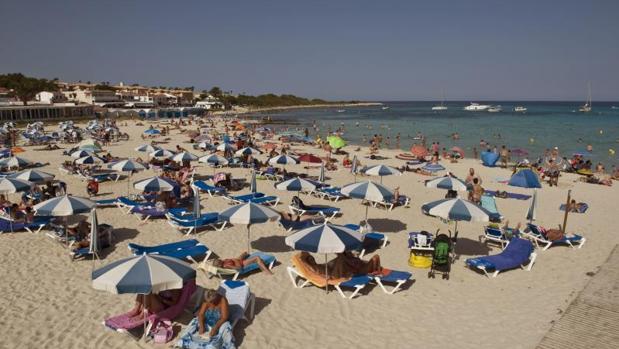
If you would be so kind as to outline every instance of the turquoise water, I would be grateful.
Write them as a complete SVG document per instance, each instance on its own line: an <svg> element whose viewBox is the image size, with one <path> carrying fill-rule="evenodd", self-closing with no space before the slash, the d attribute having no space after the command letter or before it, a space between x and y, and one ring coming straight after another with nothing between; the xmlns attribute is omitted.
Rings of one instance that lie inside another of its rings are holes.
<svg viewBox="0 0 619 349"><path fill-rule="evenodd" d="M483 104L501 105L503 112L496 113L463 111L468 102L452 102L444 103L450 108L446 111L434 112L430 109L436 102L384 102L390 108L384 111L380 106L347 108L342 112L338 112L337 108L292 110L269 114L273 120L282 123L275 126L277 130L309 128L312 138L318 133L324 138L329 130L334 131L340 127L344 129L343 137L352 144L365 144L375 134L381 134L383 139L390 138L391 148L395 148L395 138L398 132L401 137L400 148L407 151L413 143L419 142L413 139L418 132L424 134L428 144L438 140L442 147L461 146L470 157L474 146L478 149L481 138L500 148L503 144L510 148L523 148L529 152L529 158L537 158L548 148L558 146L562 156L568 156L577 151L585 152L587 145L592 145L593 151L587 155L594 163L599 161L607 165L619 164L618 156L611 154L608 149L619 150L619 102L593 103L593 112L580 114L577 110L582 103L576 102L500 102L496 101ZM518 105L522 105L528 109L526 113L516 113L511 110ZM460 140L453 140L451 136L455 131L460 135ZM311 127L315 123L317 131Z"/></svg>

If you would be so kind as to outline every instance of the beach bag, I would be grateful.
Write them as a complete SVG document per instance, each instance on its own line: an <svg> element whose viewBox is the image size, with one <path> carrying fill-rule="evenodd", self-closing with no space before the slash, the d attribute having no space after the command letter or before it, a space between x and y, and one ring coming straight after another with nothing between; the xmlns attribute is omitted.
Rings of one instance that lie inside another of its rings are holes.
<svg viewBox="0 0 619 349"><path fill-rule="evenodd" d="M419 268L425 269L426 268L430 268L432 264L432 258L429 256L420 255L412 253L410 256L408 263L410 267Z"/></svg>
<svg viewBox="0 0 619 349"><path fill-rule="evenodd" d="M155 329L153 330L152 335L155 343L160 344L164 344L168 342L172 339L173 333L173 329L171 320L165 319L160 319L157 324Z"/></svg>

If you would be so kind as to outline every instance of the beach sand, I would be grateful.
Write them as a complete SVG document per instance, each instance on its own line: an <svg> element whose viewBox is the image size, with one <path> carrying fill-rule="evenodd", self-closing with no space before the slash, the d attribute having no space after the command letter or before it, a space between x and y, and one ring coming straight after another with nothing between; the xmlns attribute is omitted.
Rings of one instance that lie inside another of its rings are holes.
<svg viewBox="0 0 619 349"><path fill-rule="evenodd" d="M286 272L293 252L284 243L285 231L275 223L256 225L251 230L252 248L275 254L280 263L273 270L273 276L256 273L245 278L256 296L256 315L251 323L240 322L235 329L236 343L243 348L355 347L360 348L534 348L590 278L587 273L596 271L619 240L613 228L618 211L613 201L618 197L618 186L608 187L577 182L577 175L563 174L558 188L545 186L539 192L538 224L555 227L564 220L559 208L571 188L574 199L589 203L587 214L570 214L566 230L586 236L587 242L583 248L555 247L539 253L532 271L512 270L490 279L464 267L464 261L467 257L497 253L500 248L479 243L478 237L483 231L483 223L460 222L457 251L461 258L453 265L450 280L427 279L427 270L408 267L407 231L445 232L454 227L419 212L423 203L443 198L445 191L423 187L423 181L431 177L406 172L403 176L384 177L383 183L390 187L401 186L401 193L412 197L410 208L397 207L393 211L369 209L370 225L389 236L390 245L378 251L383 265L391 269L412 271L415 282L394 295L384 294L379 287L368 287L354 300L343 300L337 292L311 287L294 289ZM3 331L0 348L155 348L164 346L134 341L127 336L106 330L101 323L105 317L127 311L133 306L133 295L116 295L92 289L90 278L93 261L71 261L67 249L42 234L25 233L0 234L0 327ZM103 251L98 267L129 255L128 242L150 245L176 241L185 238L161 219L141 225L135 217L123 214L116 207L98 210L99 222L113 225L116 229L114 246ZM222 258L236 256L246 248L246 231L244 226L234 226L219 232L204 232L197 238ZM464 178L469 167L475 167L484 181L484 188L529 194L533 191L498 183L496 178L508 178L511 172L505 169L484 167L476 160L463 160L456 164L444 163L453 173ZM27 152L20 155L31 160L52 163L41 170L53 173L68 184L69 193L84 196L86 184L75 177L59 173L58 166L65 158L61 150L38 152L27 146ZM345 213L333 223L359 223L363 218L366 209L356 200L342 200L335 203L303 195L305 203L336 205ZM145 126L121 128L130 134L131 141L112 144L108 149L114 156L129 157L143 155L132 150L143 142L139 137ZM524 222L529 201L497 199L498 210L512 223ZM99 199L110 198L127 193L126 180L101 183ZM286 210L293 194L275 190L271 181L258 181L258 190L282 198L277 210ZM401 151L380 150L388 159L371 161L365 158L367 151L364 147L358 154L364 165L382 163L400 166L403 162L393 157ZM327 172L328 183L340 185L352 182L353 177L339 162L339 171ZM202 196L203 211L221 211L229 206L225 199ZM177 144L190 149L187 137L173 130L171 142L164 146L171 149ZM199 276L199 284L216 288L218 279ZM236 177L250 179L247 169L226 169ZM155 175L149 170L133 176L135 180ZM199 174L211 174L213 170L200 163ZM288 170L305 171L297 164ZM323 156L323 150L311 149L313 153ZM180 322L185 324L191 319L186 315ZM309 172L318 175L318 167ZM296 145L292 149L308 148Z"/></svg>

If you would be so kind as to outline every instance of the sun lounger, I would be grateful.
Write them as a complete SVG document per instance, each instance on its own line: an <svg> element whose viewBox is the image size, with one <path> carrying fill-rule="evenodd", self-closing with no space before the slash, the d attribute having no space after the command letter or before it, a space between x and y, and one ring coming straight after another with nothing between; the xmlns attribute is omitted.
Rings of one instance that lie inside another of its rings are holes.
<svg viewBox="0 0 619 349"><path fill-rule="evenodd" d="M315 215L319 214L325 218L325 220L329 220L342 213L341 212L340 208L327 206L317 205L305 205L297 207L290 205L289 209L292 214L304 215L308 214L309 215Z"/></svg>
<svg viewBox="0 0 619 349"><path fill-rule="evenodd" d="M383 248L387 246L388 242L388 237L382 233L374 232L370 232L363 235L363 241L361 250L359 254L359 258L362 258L365 254L368 247L378 246L378 248ZM362 231L362 226L355 224L345 224L344 226L350 229L357 231Z"/></svg>
<svg viewBox="0 0 619 349"><path fill-rule="evenodd" d="M373 276L374 280L385 293L391 295L398 291L403 284L408 281L412 277L412 273L403 271L397 271L391 270L383 275L379 275ZM384 284L395 284L391 290L387 290Z"/></svg>
<svg viewBox="0 0 619 349"><path fill-rule="evenodd" d="M274 168L268 168L264 171L260 171L255 174L258 176L260 176L268 180L273 181L279 182L284 180L284 176L277 174Z"/></svg>
<svg viewBox="0 0 619 349"><path fill-rule="evenodd" d="M410 207L410 201L411 201L409 197L405 195L400 195L398 200L397 202L393 201L369 201L370 204L374 207L382 207L388 209L389 211L393 210L393 208L400 206L406 207Z"/></svg>
<svg viewBox="0 0 619 349"><path fill-rule="evenodd" d="M526 224L528 228L523 232L523 236L528 238L534 242L537 247L542 247L542 250L546 250L552 246L559 245L568 245L573 248L576 248L576 244L580 249L585 243L587 239L579 235L575 234L571 236L565 236L561 239L552 241L547 239L544 233L544 231L541 227L531 223Z"/></svg>
<svg viewBox="0 0 619 349"><path fill-rule="evenodd" d="M212 252L204 245L197 240L193 239L189 239L187 240L154 246L144 246L132 243L128 243L128 247L134 255L149 254L156 254L168 256L184 260L195 261L196 258L204 256L204 261L208 260Z"/></svg>
<svg viewBox="0 0 619 349"><path fill-rule="evenodd" d="M0 233L14 232L25 231L32 233L37 233L41 231L45 227L51 223L53 217L43 217L35 216L34 221L31 223L18 222L12 221L4 217L0 217Z"/></svg>
<svg viewBox="0 0 619 349"><path fill-rule="evenodd" d="M588 209L589 208L588 204L584 203L579 203L577 209L578 210L574 213L585 213ZM561 204L559 209L562 211L565 211L566 205L567 204ZM571 211L569 212L573 212L575 211Z"/></svg>
<svg viewBox="0 0 619 349"><path fill-rule="evenodd" d="M218 231L222 231L225 227L227 223L226 221L220 221L218 212L211 212L209 213L203 213L198 219L190 220L176 220L169 214L165 216L168 218L167 222L172 226L178 230L186 235L188 235L197 230L210 227Z"/></svg>
<svg viewBox="0 0 619 349"><path fill-rule="evenodd" d="M298 254L293 256L292 261L293 266L287 266L287 271L292 283L295 288L302 288L310 284L320 288L324 288L328 285L334 287L343 298L352 299L373 279L367 275L358 275L351 278L331 278L327 280L324 274L314 272L302 260ZM347 297L343 290L345 288L354 289L351 295ZM297 282L297 278L302 278L303 282L299 284Z"/></svg>
<svg viewBox="0 0 619 349"><path fill-rule="evenodd" d="M118 197L116 203L117 207L121 209L125 214L129 214L134 207L154 207L155 203L154 202L146 201L140 202L142 201L135 201L125 197L121 196L122 197Z"/></svg>
<svg viewBox="0 0 619 349"><path fill-rule="evenodd" d="M197 268L202 270L209 275L214 275L220 278L231 277L232 280L237 280L238 276L243 276L260 269L258 263L253 263L249 265L243 267L239 269L223 268L213 266L212 264L206 263L205 259ZM247 259L259 257L268 269L271 271L276 261L276 257L270 254L265 253L257 251L249 255Z"/></svg>
<svg viewBox="0 0 619 349"><path fill-rule="evenodd" d="M336 202L340 199L345 197L341 192L341 188L339 187L326 187L322 188L318 188L314 191L311 193L314 195L321 198Z"/></svg>
<svg viewBox="0 0 619 349"><path fill-rule="evenodd" d="M200 190L205 192L209 194L212 198L215 194L222 195L226 195L226 189L222 187L213 186L209 185L203 181L194 181L192 185Z"/></svg>
<svg viewBox="0 0 619 349"><path fill-rule="evenodd" d="M154 327L155 323L161 319L167 319L172 320L182 314L185 307L196 289L195 280L189 280L183 287L181 295L176 305L169 307L158 313L152 314L148 313L146 317L131 317L129 313L122 314L105 319L103 323L107 328L123 333L130 333L127 331L143 327L147 321L146 335L150 332L150 329Z"/></svg>
<svg viewBox="0 0 619 349"><path fill-rule="evenodd" d="M495 277L502 271L513 269L518 267L530 271L534 263L537 256L534 250L533 244L527 240L519 238L513 238L508 244L502 252L496 255L471 258L467 259L465 262L468 267L481 271L487 276Z"/></svg>
<svg viewBox="0 0 619 349"><path fill-rule="evenodd" d="M147 222L151 218L162 218L166 217L167 210L161 209L154 207L135 206L129 212L137 216L140 216L139 220L143 223Z"/></svg>
<svg viewBox="0 0 619 349"><path fill-rule="evenodd" d="M113 227L108 224L98 224L98 238L99 244L97 245L100 250L111 246L113 238ZM90 249L90 247L84 247L71 251L70 254L73 261L80 258L91 257L95 254Z"/></svg>
<svg viewBox="0 0 619 349"><path fill-rule="evenodd" d="M227 196L229 195L224 196L225 199L230 201L233 204L238 204L245 203L252 199L260 198L265 196L265 194L261 193L251 193L247 194L234 196Z"/></svg>
<svg viewBox="0 0 619 349"><path fill-rule="evenodd" d="M503 248L506 246L513 236L519 237L519 231L511 229L507 232L503 229L498 227L486 226L484 229L484 234L480 236L480 241L484 240L486 242L491 242L499 244Z"/></svg>
<svg viewBox="0 0 619 349"><path fill-rule="evenodd" d="M109 199L95 200L95 201L97 208L116 207L117 205L117 201L119 201L115 198L113 199Z"/></svg>
<svg viewBox="0 0 619 349"><path fill-rule="evenodd" d="M315 220L313 219L311 220L293 221L289 220L281 219L277 223L284 228L287 232L290 232L294 230L299 230L311 227L315 225L323 223L325 221Z"/></svg>

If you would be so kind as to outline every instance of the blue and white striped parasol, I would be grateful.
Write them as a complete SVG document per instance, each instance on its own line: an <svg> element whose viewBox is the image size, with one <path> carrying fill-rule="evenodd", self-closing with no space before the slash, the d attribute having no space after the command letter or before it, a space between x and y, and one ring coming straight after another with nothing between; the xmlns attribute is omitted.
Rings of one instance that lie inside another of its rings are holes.
<svg viewBox="0 0 619 349"><path fill-rule="evenodd" d="M233 145L229 143L225 142L223 142L216 147L216 150L221 151L223 152L236 150L236 147Z"/></svg>
<svg viewBox="0 0 619 349"><path fill-rule="evenodd" d="M169 179L158 177L151 177L134 183L134 188L146 192L166 192L173 191L177 184Z"/></svg>
<svg viewBox="0 0 619 349"><path fill-rule="evenodd" d="M468 187L465 182L457 178L452 176L446 175L446 176L434 178L426 181L425 183L425 187L442 189L460 191L467 191Z"/></svg>
<svg viewBox="0 0 619 349"><path fill-rule="evenodd" d="M429 215L439 217L445 219L459 221L488 222L490 217L492 214L485 209L469 201L458 198L452 199L444 199L428 203L421 206L422 212Z"/></svg>
<svg viewBox="0 0 619 349"><path fill-rule="evenodd" d="M380 180L382 184L382 177L384 176L395 175L401 175L402 173L398 170L392 167L380 164L381 165L377 165L366 168L364 172L367 175L376 176L380 176Z"/></svg>
<svg viewBox="0 0 619 349"><path fill-rule="evenodd" d="M151 156L150 157L162 160L164 159L168 159L175 155L175 153L169 150L165 149L159 149L149 154Z"/></svg>
<svg viewBox="0 0 619 349"><path fill-rule="evenodd" d="M235 152L236 157L237 156L250 155L257 155L262 153L262 152L254 148L250 147L246 147L241 149Z"/></svg>
<svg viewBox="0 0 619 349"><path fill-rule="evenodd" d="M378 184L371 181L366 181L346 185L341 189L341 193L346 196L353 198L370 201L371 202L391 202L394 198L394 193L389 189L381 184ZM367 204L365 212L365 222L367 223L369 204Z"/></svg>
<svg viewBox="0 0 619 349"><path fill-rule="evenodd" d="M313 226L299 231L285 238L286 244L296 250L319 253L339 253L359 248L362 244L363 236L360 232L353 230L343 226L325 223L325 224Z"/></svg>
<svg viewBox="0 0 619 349"><path fill-rule="evenodd" d="M187 161L194 161L198 160L198 157L193 154L184 151L175 155L171 158L172 161L179 162L179 163Z"/></svg>
<svg viewBox="0 0 619 349"><path fill-rule="evenodd" d="M35 183L41 183L53 180L55 175L47 173L42 171L34 170L26 170L8 175L7 178L12 178L19 179Z"/></svg>
<svg viewBox="0 0 619 349"><path fill-rule="evenodd" d="M11 178L2 178L0 181L0 194L7 194L27 191L33 188L33 183L19 179Z"/></svg>
<svg viewBox="0 0 619 349"><path fill-rule="evenodd" d="M247 225L247 235L248 251L250 251L250 227L252 224L263 223L270 221L275 221L280 219L280 214L272 208L262 205L250 202L243 204L237 205L227 209L219 214L219 218L234 224Z"/></svg>
<svg viewBox="0 0 619 349"><path fill-rule="evenodd" d="M303 191L310 191L315 190L316 184L312 182L301 178L297 177L295 178L289 179L279 183L275 184L275 188L279 190L286 191L294 191L298 192Z"/></svg>
<svg viewBox="0 0 619 349"><path fill-rule="evenodd" d="M0 168L4 167L11 168L22 168L31 165L31 161L28 160L20 157L15 156L11 156L11 157L0 160Z"/></svg>
<svg viewBox="0 0 619 349"><path fill-rule="evenodd" d="M320 171L319 175L318 180L320 183L324 183L325 181L325 168L324 161L321 165Z"/></svg>
<svg viewBox="0 0 619 349"><path fill-rule="evenodd" d="M86 198L78 197L76 196L64 195L47 200L34 206L33 208L37 216L52 216L56 217L63 216L69 216L77 214L90 212L96 205L94 202Z"/></svg>
<svg viewBox="0 0 619 349"><path fill-rule="evenodd" d="M90 165L95 164L102 163L105 161L104 160L96 156L89 155L89 156L82 157L76 160L75 161L76 164Z"/></svg>
<svg viewBox="0 0 619 349"><path fill-rule="evenodd" d="M86 150L77 150L70 154L71 157L77 159L85 157L94 155L93 152Z"/></svg>
<svg viewBox="0 0 619 349"><path fill-rule="evenodd" d="M528 209L526 218L530 223L535 220L536 220L536 215L538 203L537 198L537 190L534 190L534 191L530 207Z"/></svg>
<svg viewBox="0 0 619 349"><path fill-rule="evenodd" d="M278 165L294 165L298 163L298 160L286 154L282 154L269 159L268 163L273 166Z"/></svg>
<svg viewBox="0 0 619 349"><path fill-rule="evenodd" d="M199 158L199 162L206 163L213 166L224 166L228 164L228 160L226 158L216 154L209 154L211 155L204 156Z"/></svg>
<svg viewBox="0 0 619 349"><path fill-rule="evenodd" d="M428 163L421 168L424 170L430 172L436 172L440 171L445 170L445 166L444 168L441 164L435 163Z"/></svg>
<svg viewBox="0 0 619 349"><path fill-rule="evenodd" d="M257 193L257 185L256 174L255 170L252 170L252 172L250 184L250 191L253 193Z"/></svg>
<svg viewBox="0 0 619 349"><path fill-rule="evenodd" d="M108 168L120 172L135 172L140 171L145 169L145 166L140 163L135 161L136 160L129 159L127 160L123 160L109 165Z"/></svg>
<svg viewBox="0 0 619 349"><path fill-rule="evenodd" d="M141 152L149 153L149 154L161 149L163 148L153 145L148 144L144 144L135 148L136 151Z"/></svg>
<svg viewBox="0 0 619 349"><path fill-rule="evenodd" d="M135 256L118 260L92 272L91 276L93 288L107 291L117 294L123 294L127 293L136 294L146 294L157 293L165 290L182 288L184 283L189 280L195 279L196 275L195 269L189 264L179 259L155 254L143 254L145 255Z"/></svg>
<svg viewBox="0 0 619 349"><path fill-rule="evenodd" d="M161 131L160 131L156 129L148 129L144 131L144 134L153 135L157 135L161 134Z"/></svg>

